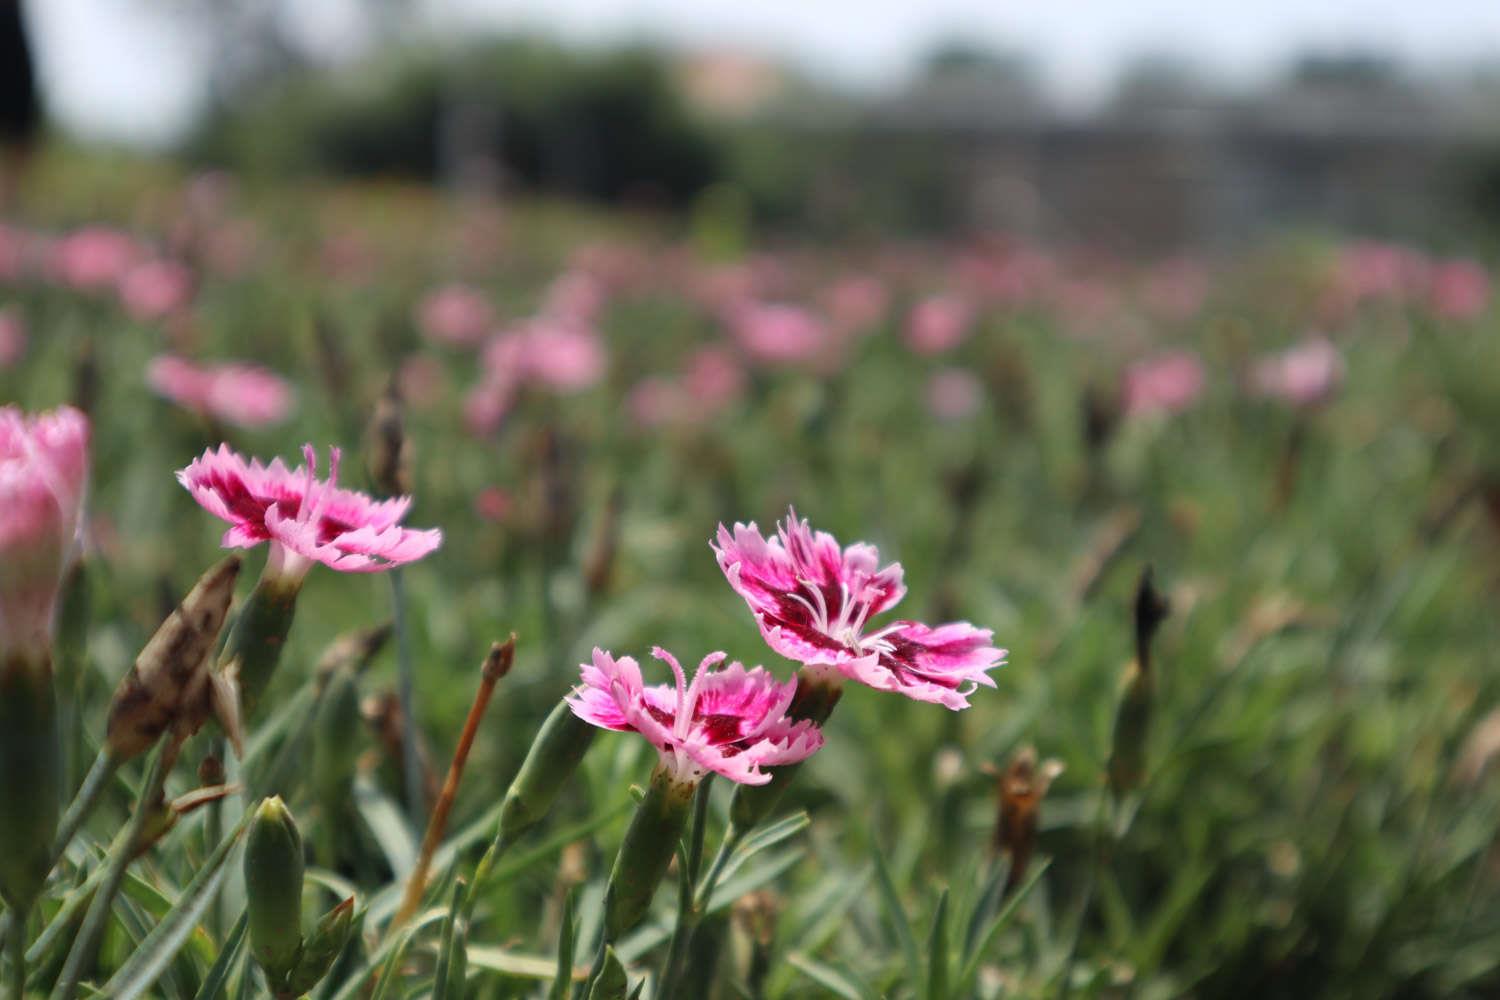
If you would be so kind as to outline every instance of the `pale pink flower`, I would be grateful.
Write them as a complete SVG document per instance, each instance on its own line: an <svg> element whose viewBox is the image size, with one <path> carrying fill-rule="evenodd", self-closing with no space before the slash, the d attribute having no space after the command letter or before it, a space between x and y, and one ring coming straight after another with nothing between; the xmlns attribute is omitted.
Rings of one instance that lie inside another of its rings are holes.
<svg viewBox="0 0 1500 1000"><path fill-rule="evenodd" d="M119 281L118 294L125 309L133 318L142 321L158 320L173 314L188 304L193 294L193 280L191 272L178 262L157 259L132 266Z"/></svg>
<svg viewBox="0 0 1500 1000"><path fill-rule="evenodd" d="M1343 378L1344 363L1336 347L1326 339L1314 338L1288 350L1258 362L1252 370L1250 382L1252 390L1260 395L1276 397L1297 406L1313 406L1324 402L1334 394Z"/></svg>
<svg viewBox="0 0 1500 1000"><path fill-rule="evenodd" d="M18 308L14 307L0 308L0 369L7 368L18 362L25 352L28 337L25 324Z"/></svg>
<svg viewBox="0 0 1500 1000"><path fill-rule="evenodd" d="M625 409L637 427L650 430L681 420L689 412L685 395L676 380L665 376L649 376L636 383L629 392L625 400Z"/></svg>
<svg viewBox="0 0 1500 1000"><path fill-rule="evenodd" d="M1204 389L1206 378L1202 364L1194 354L1184 351L1166 354L1134 364L1127 369L1124 375L1121 395L1123 411L1130 416L1158 412L1175 413L1186 409L1196 401Z"/></svg>
<svg viewBox="0 0 1500 1000"><path fill-rule="evenodd" d="M399 525L410 505L410 496L378 501L365 494L336 487L340 450L331 447L329 480L316 479L316 457L311 444L304 446L305 465L290 471L278 457L268 465L241 457L226 445L206 452L176 476L203 508L231 524L220 543L225 547L250 548L264 541L271 542L267 573L299 581L316 562L340 571L363 572L381 571L423 558L441 545L442 531L409 529Z"/></svg>
<svg viewBox="0 0 1500 1000"><path fill-rule="evenodd" d="M1480 264L1472 260L1451 260L1433 267L1429 293L1432 309L1438 315L1446 319L1462 321L1472 320L1483 314L1489 304L1490 292L1489 275Z"/></svg>
<svg viewBox="0 0 1500 1000"><path fill-rule="evenodd" d="M498 523L508 520L515 507L515 501L509 492L499 486L491 486L481 489L474 499L475 512L483 519Z"/></svg>
<svg viewBox="0 0 1500 1000"><path fill-rule="evenodd" d="M689 358L682 376L682 385L690 399L702 410L718 411L730 405L744 393L746 375L741 365L730 351L715 347L703 347Z"/></svg>
<svg viewBox="0 0 1500 1000"><path fill-rule="evenodd" d="M865 332L879 323L885 316L889 300L889 295L885 286L879 279L865 276L848 276L837 281L825 291L824 300L827 312L834 327L845 333Z"/></svg>
<svg viewBox="0 0 1500 1000"><path fill-rule="evenodd" d="M141 248L128 234L108 227L94 226L80 229L57 240L51 248L52 271L58 281L70 287L81 290L97 290L115 286L142 255Z"/></svg>
<svg viewBox="0 0 1500 1000"><path fill-rule="evenodd" d="M747 670L739 661L714 670L727 656L722 652L711 653L702 660L690 684L675 656L657 646L652 655L670 666L676 684L645 685L638 663L630 656L617 658L595 647L591 663L581 665L582 682L567 699L574 713L589 724L616 731L634 731L646 737L658 750L662 767L678 782L697 782L712 771L741 784L764 785L772 776L762 768L801 762L818 750L824 741L820 729L810 721L792 721L785 715L797 691L797 681L780 682L761 666Z"/></svg>
<svg viewBox="0 0 1500 1000"><path fill-rule="evenodd" d="M455 346L471 346L480 343L488 332L494 320L494 313L488 301L476 290L461 284L449 284L430 293L420 301L415 311L415 322L421 333L432 342Z"/></svg>
<svg viewBox="0 0 1500 1000"><path fill-rule="evenodd" d="M601 379L607 364L605 349L598 335L591 329L559 321L536 319L491 339L485 350L484 361L489 374L497 380L509 380L516 384L535 382L561 391L578 391L589 387Z"/></svg>
<svg viewBox="0 0 1500 1000"><path fill-rule="evenodd" d="M294 391L284 379L259 366L238 362L215 365L198 365L172 354L155 357L147 366L147 383L160 395L186 408L232 425L251 428L273 425L286 419L294 403Z"/></svg>
<svg viewBox="0 0 1500 1000"><path fill-rule="evenodd" d="M86 416L70 407L30 416L15 406L0 407L0 658L45 656L50 644L57 592L78 538L87 475L90 428Z"/></svg>
<svg viewBox="0 0 1500 1000"><path fill-rule="evenodd" d="M973 312L970 306L962 300L947 294L927 297L912 308L906 328L906 341L911 350L922 355L933 355L948 352L960 345L969 333L973 320Z"/></svg>
<svg viewBox="0 0 1500 1000"><path fill-rule="evenodd" d="M780 654L824 675L839 674L872 687L958 710L969 706L968 697L978 686L996 686L988 671L1004 663L1005 651L991 646L993 632L961 621L932 627L904 619L871 629L869 620L893 608L906 593L900 563L880 567L877 548L860 542L843 549L829 533L815 532L791 511L773 538L764 538L754 524L735 524L732 532L720 524L715 549L717 561L732 587L746 600L767 643Z"/></svg>
<svg viewBox="0 0 1500 1000"><path fill-rule="evenodd" d="M787 304L745 303L730 310L729 319L731 330L736 340L750 357L763 363L780 365L814 361L826 353L831 341L826 326L807 309Z"/></svg>
<svg viewBox="0 0 1500 1000"><path fill-rule="evenodd" d="M575 270L566 272L552 282L547 291L540 311L542 315L552 317L581 326L589 326L596 322L606 301L606 289L602 281L586 271Z"/></svg>
<svg viewBox="0 0 1500 1000"><path fill-rule="evenodd" d="M964 420L978 412L984 397L983 383L970 371L957 368L948 368L934 373L928 380L926 398L928 409L938 420L949 422Z"/></svg>

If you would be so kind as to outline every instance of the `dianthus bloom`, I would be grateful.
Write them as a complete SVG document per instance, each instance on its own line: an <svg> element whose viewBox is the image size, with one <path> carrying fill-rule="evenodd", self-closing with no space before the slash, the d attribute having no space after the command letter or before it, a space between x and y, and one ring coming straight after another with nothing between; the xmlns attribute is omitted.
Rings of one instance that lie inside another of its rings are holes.
<svg viewBox="0 0 1500 1000"><path fill-rule="evenodd" d="M1127 414L1133 415L1157 412L1176 413L1186 409L1194 403L1202 392L1206 379L1202 364L1194 354L1183 351L1168 354L1134 364L1125 372L1122 387L1122 407Z"/></svg>
<svg viewBox="0 0 1500 1000"><path fill-rule="evenodd" d="M638 663L631 656L616 658L602 649L594 649L592 663L581 665L582 683L567 700L575 715L593 725L617 731L635 731L649 739L659 752L662 766L677 782L696 782L712 771L741 784L764 785L772 776L761 768L797 763L812 755L823 743L821 731L810 721L793 722L785 715L797 691L796 680L781 682L760 666L748 670L737 661L720 670L712 669L727 657L722 651L704 657L690 684L674 655L657 646L652 655L671 666L676 685L645 686Z"/></svg>
<svg viewBox="0 0 1500 1000"><path fill-rule="evenodd" d="M398 525L410 506L409 496L379 501L360 493L336 487L340 449L330 448L329 480L316 479L316 456L310 444L303 447L306 465L290 471L279 458L266 465L242 457L224 445L206 452L176 476L202 506L231 525L222 538L223 547L247 548L270 540L267 575L300 581L315 562L341 571L362 572L381 571L422 558L441 545L441 530L415 530Z"/></svg>
<svg viewBox="0 0 1500 1000"><path fill-rule="evenodd" d="M1343 378L1344 363L1336 347L1325 339L1315 338L1281 353L1259 361L1251 372L1251 387L1257 394L1279 398L1296 406L1314 406L1326 401L1334 394Z"/></svg>
<svg viewBox="0 0 1500 1000"><path fill-rule="evenodd" d="M163 319L183 309L191 300L193 293L193 275L183 264L167 260L150 260L132 267L122 275L118 283L118 292L122 305L132 317L143 322Z"/></svg>
<svg viewBox="0 0 1500 1000"><path fill-rule="evenodd" d="M968 334L973 320L972 310L966 302L953 296L936 295L919 302L911 311L906 332L906 341L911 350L919 354L932 355L948 352L961 344Z"/></svg>
<svg viewBox="0 0 1500 1000"><path fill-rule="evenodd" d="M968 707L968 697L979 685L996 686L987 672L1004 662L1005 651L991 646L993 632L961 621L932 627L916 621L898 620L870 630L869 619L893 608L906 593L900 563L879 567L877 548L861 542L842 549L830 534L814 531L792 511L772 539L763 538L755 524L735 524L733 532L720 524L715 549L719 565L733 588L747 601L768 644L779 653L823 675L830 671L880 690L897 692L917 700L938 703L955 710Z"/></svg>
<svg viewBox="0 0 1500 1000"><path fill-rule="evenodd" d="M495 317L487 300L477 291L465 285L450 284L431 292L420 302L415 311L416 322L423 335L434 342L458 346L476 345L484 339Z"/></svg>
<svg viewBox="0 0 1500 1000"><path fill-rule="evenodd" d="M775 365L795 364L817 360L829 349L830 341L828 329L813 313L801 307L784 304L745 303L733 308L729 317L732 334L744 351L759 363Z"/></svg>
<svg viewBox="0 0 1500 1000"><path fill-rule="evenodd" d="M57 590L78 536L88 463L89 424L85 416L69 406L31 417L12 405L0 410L0 659L15 655L44 656L49 646Z"/></svg>
<svg viewBox="0 0 1500 1000"><path fill-rule="evenodd" d="M1462 321L1474 319L1483 314L1489 303L1490 293L1490 281L1487 271L1477 261L1460 259L1442 262L1432 269L1430 296L1432 309L1442 318Z"/></svg>
<svg viewBox="0 0 1500 1000"><path fill-rule="evenodd" d="M152 359L147 368L146 379L151 388L160 395L184 407L232 425L251 428L278 424L289 415L294 402L294 392L285 380L267 370L254 365L236 362L213 366L200 366L177 356L163 355Z"/></svg>

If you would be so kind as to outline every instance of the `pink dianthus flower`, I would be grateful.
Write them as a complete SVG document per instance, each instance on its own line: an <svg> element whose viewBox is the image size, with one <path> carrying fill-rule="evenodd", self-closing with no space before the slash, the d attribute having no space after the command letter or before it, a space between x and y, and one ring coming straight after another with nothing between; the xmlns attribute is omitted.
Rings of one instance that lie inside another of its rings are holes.
<svg viewBox="0 0 1500 1000"><path fill-rule="evenodd" d="M743 784L762 785L772 778L765 767L797 763L812 755L824 743L820 729L811 721L792 721L785 715L798 689L796 680L781 682L760 666L748 670L737 661L722 669L712 669L727 657L720 651L704 657L690 684L675 656L657 646L652 655L671 666L676 685L645 685L638 663L631 656L616 658L600 648L593 651L592 663L581 665L582 683L567 699L576 716L603 729L640 732L657 748L663 768L678 782L697 782L711 771Z"/></svg>
<svg viewBox="0 0 1500 1000"><path fill-rule="evenodd" d="M315 562L349 573L381 571L423 558L441 545L442 531L409 529L399 525L410 505L410 496L376 500L365 494L336 487L340 448L330 448L329 480L316 479L316 457L311 444L303 446L306 465L290 471L278 457L268 465L241 457L226 445L207 451L176 476L203 508L231 524L220 543L225 547L248 548L270 540L267 574L300 581Z"/></svg>
<svg viewBox="0 0 1500 1000"><path fill-rule="evenodd" d="M767 643L779 653L820 674L835 673L877 689L900 693L916 700L938 703L955 710L968 707L968 696L979 686L996 686L988 671L1004 663L1005 651L991 645L993 633L962 621L935 626L901 619L872 629L868 620L893 608L906 592L899 562L880 567L877 548L860 542L842 549L830 533L815 532L791 510L774 538L763 538L755 524L735 524L732 531L720 524L715 549L719 565L733 588L747 601Z"/></svg>

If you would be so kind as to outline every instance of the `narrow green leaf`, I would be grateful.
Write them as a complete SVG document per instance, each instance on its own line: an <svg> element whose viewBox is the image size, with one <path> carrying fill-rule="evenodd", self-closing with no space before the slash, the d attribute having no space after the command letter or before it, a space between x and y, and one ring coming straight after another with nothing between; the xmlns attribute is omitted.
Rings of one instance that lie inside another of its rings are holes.
<svg viewBox="0 0 1500 1000"><path fill-rule="evenodd" d="M549 991L549 1000L567 1000L573 977L573 964L575 947L574 934L574 894L570 892L565 896L560 925L555 978Z"/></svg>
<svg viewBox="0 0 1500 1000"><path fill-rule="evenodd" d="M705 909L705 913L715 913L728 907L741 897L766 885L794 866L806 853L803 847L795 847L775 855L750 871L733 879L721 883L716 889L712 898Z"/></svg>
<svg viewBox="0 0 1500 1000"><path fill-rule="evenodd" d="M447 916L444 922L438 959L434 969L432 1000L446 1000L449 986L449 973L452 966L455 932L467 883L462 877L454 880Z"/></svg>
<svg viewBox="0 0 1500 1000"><path fill-rule="evenodd" d="M1030 894L1052 862L1048 859L1038 865L1027 881L1020 886L1005 904L981 936L978 945L967 959L952 992L956 996L965 996L978 972L983 956L998 935L1010 922L1022 903Z"/></svg>
<svg viewBox="0 0 1500 1000"><path fill-rule="evenodd" d="M921 982L923 971L915 935L891 877L884 855L877 844L872 844L872 848L877 884L885 910L895 932L905 960L909 982L916 984Z"/></svg>
<svg viewBox="0 0 1500 1000"><path fill-rule="evenodd" d="M940 895L928 943L928 972L925 994L926 1000L947 1000L949 968L948 914L949 892L945 888Z"/></svg>
<svg viewBox="0 0 1500 1000"><path fill-rule="evenodd" d="M227 983L242 949L248 924L248 912L242 911L213 964L208 971L202 985L196 995L195 1000L219 1000L224 994Z"/></svg>
<svg viewBox="0 0 1500 1000"><path fill-rule="evenodd" d="M787 817L769 826L751 833L730 857L719 877L721 882L728 881L746 863L756 855L777 845L807 828L811 824L807 813L803 811Z"/></svg>
<svg viewBox="0 0 1500 1000"><path fill-rule="evenodd" d="M246 813L200 868L168 913L106 984L104 992L121 1000L131 1000L144 994L162 973L192 932L216 896L228 869L228 860L249 822L250 814Z"/></svg>
<svg viewBox="0 0 1500 1000"><path fill-rule="evenodd" d="M845 1000L870 1000L874 995L873 991L857 983L848 975L802 954L794 952L787 955L787 963L834 995Z"/></svg>
<svg viewBox="0 0 1500 1000"><path fill-rule="evenodd" d="M359 814L378 844L398 882L404 882L414 866L417 852L417 845L401 809L365 775L360 775L354 782L354 801Z"/></svg>
<svg viewBox="0 0 1500 1000"><path fill-rule="evenodd" d="M469 962L477 968L515 978L533 980L541 982L552 982L556 972L556 963L554 959L543 956L515 952L496 946L470 945L469 950ZM574 981L582 980L587 975L574 972Z"/></svg>
<svg viewBox="0 0 1500 1000"><path fill-rule="evenodd" d="M435 907L417 914L406 926L404 934L387 937L363 962L358 963L349 976L332 995L331 1000L349 1000L364 993L369 984L371 971L383 964L399 945L404 953L410 935L445 918L447 911L443 908Z"/></svg>

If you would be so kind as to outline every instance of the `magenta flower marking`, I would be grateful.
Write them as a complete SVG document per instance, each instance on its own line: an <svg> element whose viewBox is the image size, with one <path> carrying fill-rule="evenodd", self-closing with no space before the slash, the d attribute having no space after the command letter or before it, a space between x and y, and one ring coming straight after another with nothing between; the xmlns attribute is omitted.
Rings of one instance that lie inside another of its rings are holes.
<svg viewBox="0 0 1500 1000"><path fill-rule="evenodd" d="M71 406L32 416L11 405L0 409L0 656L15 652L44 653L50 644L53 614L57 592L79 532L88 465L89 420Z"/></svg>
<svg viewBox="0 0 1500 1000"><path fill-rule="evenodd" d="M791 510L774 538L764 538L754 524L735 524L732 532L720 524L714 550L728 582L747 601L768 644L777 652L808 667L831 670L876 689L897 692L917 700L939 703L955 710L968 707L968 697L979 685L996 686L988 671L1004 663L1005 651L991 645L993 632L962 622L933 626L902 619L871 629L870 620L895 606L906 593L900 563L879 567L877 548L861 542L842 549L830 534L814 531Z"/></svg>
<svg viewBox="0 0 1500 1000"><path fill-rule="evenodd" d="M785 714L796 692L796 681L781 682L760 666L748 670L737 661L720 670L712 669L727 657L722 651L704 657L690 683L675 656L656 646L652 655L671 666L676 685L645 685L637 662L631 656L617 658L596 647L591 664L581 664L582 683L567 700L576 716L600 728L641 733L658 749L662 763L677 781L697 781L710 771L742 784L765 784L772 776L761 768L800 762L815 752L824 743L820 729L809 721L790 721Z"/></svg>
<svg viewBox="0 0 1500 1000"><path fill-rule="evenodd" d="M304 446L305 465L290 471L278 457L267 466L254 459L248 461L225 446L206 452L176 476L204 508L231 524L221 540L225 547L251 547L263 541L272 542L267 572L300 580L316 561L339 571L364 572L379 571L422 558L440 546L442 537L440 530L415 530L398 525L410 506L409 496L380 501L360 493L336 487L340 450L331 447L329 480L316 479L316 457L311 444Z"/></svg>

